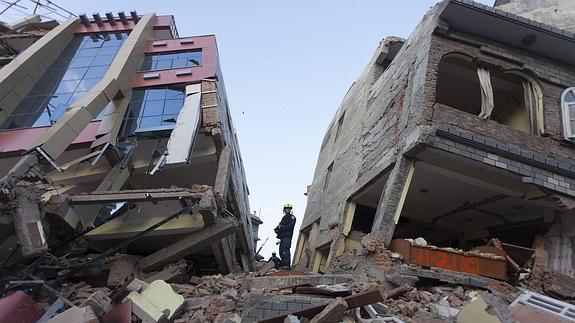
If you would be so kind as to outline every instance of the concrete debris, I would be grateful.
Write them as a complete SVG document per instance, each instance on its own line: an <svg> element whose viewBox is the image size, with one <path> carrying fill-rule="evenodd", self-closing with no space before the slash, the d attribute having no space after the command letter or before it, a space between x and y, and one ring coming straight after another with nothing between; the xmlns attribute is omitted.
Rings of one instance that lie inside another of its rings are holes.
<svg viewBox="0 0 575 323"><path fill-rule="evenodd" d="M115 264L126 262L133 263L137 257L125 254L108 256L105 262L109 269L96 273L84 272L74 279L84 279L73 283L54 281L54 291L75 306L59 305L65 312L50 315L55 323L67 320L95 322L106 317L124 317L133 316L145 322L168 320L179 322L285 322L386 322L459 321L496 320L507 323L516 320L515 314L523 315L534 310L524 301L508 308L519 294L514 287L505 282L463 272L456 272L437 268L429 269L390 258L390 266L367 272L363 264L349 274L312 274L270 270L266 275L261 271L206 275L193 271L193 265L189 259L182 259L166 265L155 272L143 272L135 265L121 274ZM543 292L560 299L572 299L572 278L543 270L541 278L550 283ZM57 299L54 295L39 292L43 285L13 280L7 287L14 289L36 287L29 295L47 310ZM390 256L391 252L380 243L366 242L372 252L349 253L361 263L382 255ZM110 281L116 281L128 271L129 275L115 286L109 286ZM434 248L430 245L421 248Z"/></svg>
<svg viewBox="0 0 575 323"><path fill-rule="evenodd" d="M300 321L296 316L292 315L289 315L284 319L284 323L299 323Z"/></svg>
<svg viewBox="0 0 575 323"><path fill-rule="evenodd" d="M98 323L100 322L93 309L89 305L84 307L75 307L71 308L56 316L47 321L50 323L67 323L71 322L84 323Z"/></svg>
<svg viewBox="0 0 575 323"><path fill-rule="evenodd" d="M157 280L162 280L169 283L183 283L188 281L187 276L187 270L189 269L184 258L176 263L167 265L164 269L158 272L152 274L148 276L144 279L145 282L150 283Z"/></svg>
<svg viewBox="0 0 575 323"><path fill-rule="evenodd" d="M99 317L103 316L106 313L111 309L111 299L105 294L99 290L91 295L84 301L80 305L80 307L84 307L89 306L94 310L95 314Z"/></svg>
<svg viewBox="0 0 575 323"><path fill-rule="evenodd" d="M341 297L337 297L336 299L329 303L327 307L324 309L311 320L310 323L324 323L337 322L341 320L344 316L345 312L348 308L347 302Z"/></svg>
<svg viewBox="0 0 575 323"><path fill-rule="evenodd" d="M132 302L133 311L135 315L145 322L157 322L163 319L171 320L176 318L177 312L181 309L185 302L184 297L174 292L171 286L165 282L159 280L153 282L140 293L138 292L131 292L126 298Z"/></svg>
<svg viewBox="0 0 575 323"><path fill-rule="evenodd" d="M461 311L457 316L457 321L463 323L483 322L488 323L499 323L501 322L496 315L492 314L488 311L489 306L481 296L479 295L469 303L464 306Z"/></svg>
<svg viewBox="0 0 575 323"><path fill-rule="evenodd" d="M109 287L113 287L117 285L125 279L129 274L137 271L137 263L141 257L132 255L122 254L119 253L107 259L110 264L110 268L108 276L107 285Z"/></svg>
<svg viewBox="0 0 575 323"><path fill-rule="evenodd" d="M275 264L272 260L268 261L264 264L257 270L257 276L262 276L268 273L274 269L275 269Z"/></svg>

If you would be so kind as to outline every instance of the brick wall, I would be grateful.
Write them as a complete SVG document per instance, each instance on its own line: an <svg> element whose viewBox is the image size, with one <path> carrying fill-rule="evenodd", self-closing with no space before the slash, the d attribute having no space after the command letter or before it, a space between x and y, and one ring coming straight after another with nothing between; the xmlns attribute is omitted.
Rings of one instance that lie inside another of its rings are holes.
<svg viewBox="0 0 575 323"><path fill-rule="evenodd" d="M512 144L530 151L552 157L558 157L575 158L575 150L567 145L563 140L560 100L561 94L566 87L568 82L575 85L575 70L566 69L564 65L547 60L516 49L512 50L508 47L501 45L496 46L493 42L482 41L474 37L466 36L465 40L473 44L460 42L464 36L458 34L456 39L450 39L437 35L433 35L431 44L427 77L428 95L426 99L431 105L435 101L435 95L439 63L444 55L451 52L458 52L466 54L474 58L481 64L488 64L491 68L502 70L524 70L536 76L541 86L544 96L545 130L545 137L528 134L490 120L484 120L478 117L443 105L437 104L431 106L434 125L452 125L470 132L484 135L506 143ZM509 53L506 58L496 57L494 52ZM528 70L529 66L536 66L536 70ZM551 81L556 78L562 85ZM485 52L487 45L490 50ZM508 58L512 55L512 59Z"/></svg>
<svg viewBox="0 0 575 323"><path fill-rule="evenodd" d="M202 81L202 94L201 98L202 114L202 127L205 128L219 127L220 123L220 110L216 82L208 81Z"/></svg>

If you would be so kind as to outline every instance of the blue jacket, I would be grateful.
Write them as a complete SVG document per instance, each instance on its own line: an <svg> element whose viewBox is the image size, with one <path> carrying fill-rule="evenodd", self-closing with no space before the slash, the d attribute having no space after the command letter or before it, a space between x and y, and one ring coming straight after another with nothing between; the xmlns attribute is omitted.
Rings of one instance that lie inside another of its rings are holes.
<svg viewBox="0 0 575 323"><path fill-rule="evenodd" d="M296 220L295 216L292 214L287 214L282 217L281 223L280 221L279 225L276 228L277 239L278 238L283 238L287 237L292 238Z"/></svg>

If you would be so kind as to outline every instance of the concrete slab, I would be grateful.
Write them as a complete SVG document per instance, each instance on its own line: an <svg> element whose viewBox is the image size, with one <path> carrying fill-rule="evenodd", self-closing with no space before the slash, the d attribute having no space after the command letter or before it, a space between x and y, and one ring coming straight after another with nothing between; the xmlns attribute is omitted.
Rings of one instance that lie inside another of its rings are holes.
<svg viewBox="0 0 575 323"><path fill-rule="evenodd" d="M130 293L126 298L132 301L133 313L137 315L144 322L157 322L165 318L169 320L175 318L175 313L184 305L185 301L184 297L174 292L170 285L160 280L158 280L151 283L142 293L134 292Z"/></svg>

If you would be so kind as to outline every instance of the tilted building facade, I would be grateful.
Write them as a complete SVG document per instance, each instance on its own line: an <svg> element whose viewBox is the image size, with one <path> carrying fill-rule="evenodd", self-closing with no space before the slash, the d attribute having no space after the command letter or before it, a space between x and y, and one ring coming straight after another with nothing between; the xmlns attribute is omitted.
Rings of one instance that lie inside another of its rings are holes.
<svg viewBox="0 0 575 323"><path fill-rule="evenodd" d="M575 36L568 25L552 26L502 10L515 1L498 1L502 7L492 7L465 0L446 0L430 10L407 40L391 37L383 40L359 79L352 85L331 122L322 144L296 249L295 261L313 271L332 272L339 256L359 250L371 238L381 239L388 245L395 238L425 238L430 244L467 250L495 238L507 243L528 248L544 240L550 268L573 277L575 174L574 116L575 110Z"/></svg>
<svg viewBox="0 0 575 323"><path fill-rule="evenodd" d="M231 118L214 35L179 37L173 16L141 15L132 12L129 16L124 14L88 17L84 15L61 24L34 43L0 70L0 171L2 175L2 256L16 249L26 257L39 255L81 233L91 248L100 251L110 250L165 219L164 224L122 249L145 257L139 262L143 270L157 268L168 261L191 256L199 267L226 272L252 268L254 252L247 184L237 139Z"/></svg>

